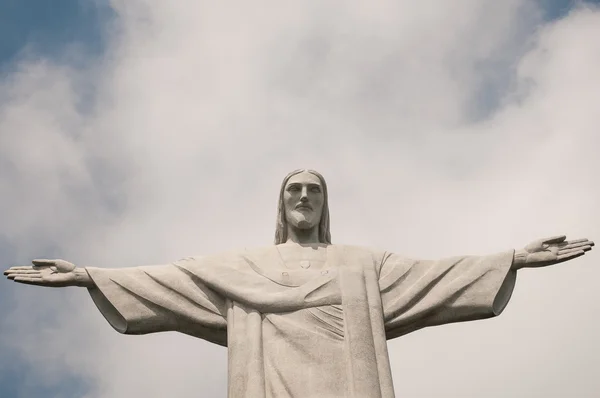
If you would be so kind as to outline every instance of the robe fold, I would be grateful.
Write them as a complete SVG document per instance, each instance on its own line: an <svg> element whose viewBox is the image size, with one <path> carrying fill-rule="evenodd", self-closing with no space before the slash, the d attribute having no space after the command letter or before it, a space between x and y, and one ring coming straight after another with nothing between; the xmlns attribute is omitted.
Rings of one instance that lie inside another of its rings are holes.
<svg viewBox="0 0 600 398"><path fill-rule="evenodd" d="M516 272L511 270L514 252L510 251L488 256L468 256L429 261L409 259L394 254L353 246L329 245L326 264L322 269L287 269L275 246L202 257L190 257L167 265L147 266L119 269L86 268L96 287L88 289L94 302L111 325L120 333L141 334L165 331L178 331L228 347L228 398L317 398L394 398L394 393L386 341L428 326L488 318L500 314L508 302L515 284Z"/></svg>

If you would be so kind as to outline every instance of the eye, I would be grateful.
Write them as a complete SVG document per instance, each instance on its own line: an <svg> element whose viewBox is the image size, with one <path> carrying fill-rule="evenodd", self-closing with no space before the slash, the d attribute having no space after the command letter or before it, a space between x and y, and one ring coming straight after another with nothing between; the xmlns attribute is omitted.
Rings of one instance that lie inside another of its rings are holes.
<svg viewBox="0 0 600 398"><path fill-rule="evenodd" d="M317 186L315 186L311 188L311 192L315 193L319 193L321 192L321 188Z"/></svg>
<svg viewBox="0 0 600 398"><path fill-rule="evenodd" d="M295 185L290 185L287 189L287 190L292 192L297 191L301 190L300 189L299 186Z"/></svg>

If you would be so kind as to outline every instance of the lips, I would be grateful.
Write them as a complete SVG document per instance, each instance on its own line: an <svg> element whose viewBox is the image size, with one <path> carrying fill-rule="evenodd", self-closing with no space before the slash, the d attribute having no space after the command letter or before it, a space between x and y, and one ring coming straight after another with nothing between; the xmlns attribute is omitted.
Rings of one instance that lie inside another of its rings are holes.
<svg viewBox="0 0 600 398"><path fill-rule="evenodd" d="M297 206L296 205L296 210L312 210L312 206L311 206L307 204L301 204Z"/></svg>

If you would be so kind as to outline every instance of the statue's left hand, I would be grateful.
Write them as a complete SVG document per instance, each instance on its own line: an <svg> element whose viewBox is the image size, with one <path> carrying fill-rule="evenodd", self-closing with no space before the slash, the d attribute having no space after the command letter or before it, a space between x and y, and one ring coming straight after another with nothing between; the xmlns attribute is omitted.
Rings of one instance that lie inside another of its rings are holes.
<svg viewBox="0 0 600 398"><path fill-rule="evenodd" d="M515 251L514 259L512 268L514 269L543 267L563 262L582 256L594 246L594 242L584 238L575 240L567 241L566 236L562 235L543 239L537 240L529 244L522 249Z"/></svg>

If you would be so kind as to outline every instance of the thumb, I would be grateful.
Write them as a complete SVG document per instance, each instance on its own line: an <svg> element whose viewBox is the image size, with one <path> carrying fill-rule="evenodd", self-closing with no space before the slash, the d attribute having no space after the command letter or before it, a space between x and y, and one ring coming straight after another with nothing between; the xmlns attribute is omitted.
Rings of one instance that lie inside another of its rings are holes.
<svg viewBox="0 0 600 398"><path fill-rule="evenodd" d="M57 260L43 259L35 259L31 261L34 266L43 267L55 266Z"/></svg>
<svg viewBox="0 0 600 398"><path fill-rule="evenodd" d="M551 244L561 243L561 242L565 241L566 237L565 235L557 235L559 236L548 237L550 238L543 239L542 243Z"/></svg>
<svg viewBox="0 0 600 398"><path fill-rule="evenodd" d="M67 261L58 259L54 260L44 259L36 259L31 262L35 265L33 266L44 267L55 267L58 272L65 273L73 271L76 267L75 265Z"/></svg>

